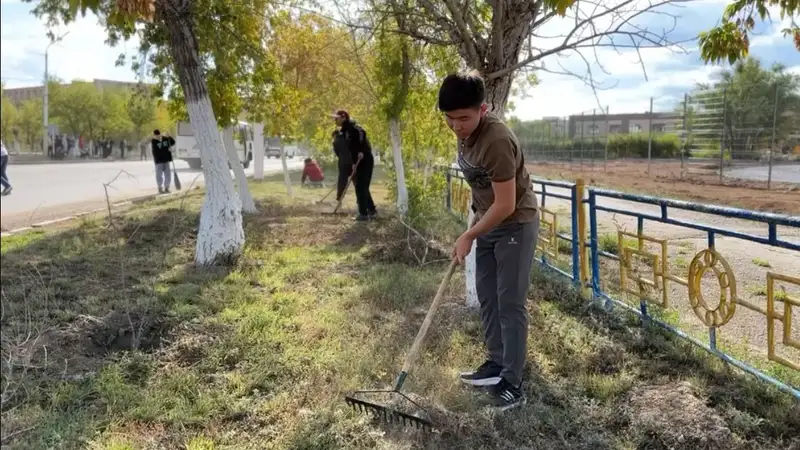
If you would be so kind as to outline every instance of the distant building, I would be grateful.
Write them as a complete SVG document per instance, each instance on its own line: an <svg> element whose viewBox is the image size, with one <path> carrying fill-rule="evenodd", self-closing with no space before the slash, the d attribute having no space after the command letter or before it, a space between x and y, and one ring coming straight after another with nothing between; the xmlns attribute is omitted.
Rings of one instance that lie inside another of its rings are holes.
<svg viewBox="0 0 800 450"><path fill-rule="evenodd" d="M546 116L542 118L542 122L548 123L550 126L551 133L555 135L560 135L564 133L566 129L567 125L567 120L561 117L553 116Z"/></svg>
<svg viewBox="0 0 800 450"><path fill-rule="evenodd" d="M644 113L580 115L573 115L569 117L569 137L580 137L603 136L607 134L628 133L650 133L651 113ZM654 133L671 132L678 130L682 124L682 119L678 113L661 113L653 112L652 117L652 129Z"/></svg>
<svg viewBox="0 0 800 450"><path fill-rule="evenodd" d="M41 99L44 95L44 86L33 86L31 87L9 88L3 89L3 95L10 99L17 106L26 101L32 99ZM99 91L108 88L123 88L134 89L138 84L138 82L132 82L111 80L99 79L94 79L92 82ZM61 86L67 86L72 83L65 83Z"/></svg>

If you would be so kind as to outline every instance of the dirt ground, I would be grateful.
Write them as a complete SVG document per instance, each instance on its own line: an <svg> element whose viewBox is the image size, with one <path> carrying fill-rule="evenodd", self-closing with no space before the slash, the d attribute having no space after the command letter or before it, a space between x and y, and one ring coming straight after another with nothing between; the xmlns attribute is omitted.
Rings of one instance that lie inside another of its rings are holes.
<svg viewBox="0 0 800 450"><path fill-rule="evenodd" d="M794 215L800 214L800 185L785 183L773 183L772 190L767 191L765 182L733 179L724 179L721 185L718 176L708 170L703 173L698 166L692 166L690 174L686 169L682 179L680 162L662 161L652 161L651 174L647 173L647 161L624 160L626 161L609 161L604 169L602 161L593 163L586 161L582 164L578 162L537 162L528 164L528 169L533 176L571 180L582 178L590 185L636 193L738 207L748 209Z"/></svg>

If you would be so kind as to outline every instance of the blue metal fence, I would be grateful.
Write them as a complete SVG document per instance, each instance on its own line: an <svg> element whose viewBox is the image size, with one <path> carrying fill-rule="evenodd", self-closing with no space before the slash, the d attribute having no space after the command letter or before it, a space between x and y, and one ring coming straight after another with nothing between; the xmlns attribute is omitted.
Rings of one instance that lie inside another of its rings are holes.
<svg viewBox="0 0 800 450"><path fill-rule="evenodd" d="M572 280L573 284L610 309L617 305L641 317L643 324L655 324L687 340L740 369L774 385L800 400L800 390L745 363L722 351L717 344L717 331L731 320L738 305L766 316L767 336L767 359L800 373L800 363L779 355L776 349L778 344L800 350L800 340L792 338L792 307L800 308L800 298L775 294L775 281L800 286L800 243L782 237L778 227L800 230L800 217L754 211L632 194L584 186L582 180L575 183L534 178L532 182L540 200L540 236L537 248L541 264ZM771 271L767 273L766 308L749 302L737 295L735 274L726 260L715 248L716 235L736 238L769 246L798 252L798 263L794 268L794 273L784 274ZM668 240L644 234L647 222L661 223L707 233L707 246L694 256L685 279L670 271L667 253ZM654 316L651 312L649 302L666 309L669 305L668 282L688 287L690 307L708 330L708 342L704 342ZM598 211L636 218L636 234L618 230L617 254L604 251L599 246ZM766 237L722 227L677 218L672 214L674 210L689 211L727 218L747 220L765 226ZM446 206L465 220L469 209L470 195L459 169L445 167L448 183ZM604 257L619 264L620 292L640 298L638 308L633 307L602 287L601 261ZM703 295L701 279L710 270L720 285L720 300L716 307L709 307ZM569 203L571 231L567 233L559 230L556 211L549 209L549 199L565 200ZM652 270L652 280L631 273L633 258L644 258ZM568 268L556 261L560 239L569 243L571 261ZM600 199L622 200L636 204L629 208L602 205ZM644 286L661 290L661 299L651 298ZM775 322L783 325L782 339L776 339ZM649 206L659 207L660 215L642 211ZM645 242L661 248L659 252L651 252L646 249ZM639 246L626 245L626 235L635 240ZM629 288L629 282L638 285L638 289ZM778 311L777 304L783 304L783 311Z"/></svg>

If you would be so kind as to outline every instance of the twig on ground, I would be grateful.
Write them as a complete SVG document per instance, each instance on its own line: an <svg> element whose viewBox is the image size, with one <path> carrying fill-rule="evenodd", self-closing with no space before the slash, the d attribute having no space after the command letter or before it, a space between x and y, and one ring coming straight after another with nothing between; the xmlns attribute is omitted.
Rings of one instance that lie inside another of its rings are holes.
<svg viewBox="0 0 800 450"><path fill-rule="evenodd" d="M135 180L136 178L128 172L124 170L120 170L113 178L112 180L106 183L103 183L107 208L108 212L108 219L110 227L116 228L115 224L113 220L112 208L112 204L110 200L108 189L113 185L120 176L120 175L125 174L130 178Z"/></svg>
<svg viewBox="0 0 800 450"><path fill-rule="evenodd" d="M13 437L27 432L32 430L36 428L37 426L38 425L35 425L22 429L16 431L0 437L0 443L5 443Z"/></svg>
<svg viewBox="0 0 800 450"><path fill-rule="evenodd" d="M29 215L28 222L28 226L34 225L33 224L33 222L35 214L36 214L42 205L44 203L39 203L36 207Z"/></svg>
<svg viewBox="0 0 800 450"><path fill-rule="evenodd" d="M436 250L441 253L447 254L448 253L444 246L438 242L433 238L426 238L421 232L416 229L401 217L397 219L407 230L407 241L409 250L421 267L443 261L449 261L449 258L439 259L429 261L428 257L432 249ZM420 258L415 251L411 243L412 235L422 241L424 245L424 253Z"/></svg>
<svg viewBox="0 0 800 450"><path fill-rule="evenodd" d="M407 230L407 242L408 248L410 252L414 257L417 261L420 266L424 265L428 252L429 247L428 244L428 240L418 231L408 223L401 217L397 216L399 221ZM424 243L425 247L425 252L421 258L415 253L413 246L411 242L412 234L418 238Z"/></svg>

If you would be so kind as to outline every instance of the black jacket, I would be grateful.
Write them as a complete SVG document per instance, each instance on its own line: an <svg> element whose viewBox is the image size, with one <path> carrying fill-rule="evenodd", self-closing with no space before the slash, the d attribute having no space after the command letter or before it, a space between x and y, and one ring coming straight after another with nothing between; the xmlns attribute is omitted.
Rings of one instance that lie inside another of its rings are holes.
<svg viewBox="0 0 800 450"><path fill-rule="evenodd" d="M333 148L334 152L337 156L339 165L352 165L353 161L352 156L346 142L344 134L338 131L333 138Z"/></svg>
<svg viewBox="0 0 800 450"><path fill-rule="evenodd" d="M171 137L162 136L161 140L153 138L151 141L151 149L154 162L157 164L172 162L172 154L170 148L175 145L175 140Z"/></svg>
<svg viewBox="0 0 800 450"><path fill-rule="evenodd" d="M342 125L341 130L344 137L353 162L355 163L358 159L358 153L364 153L365 158L372 156L372 152L371 145L365 130L353 120L347 120Z"/></svg>

